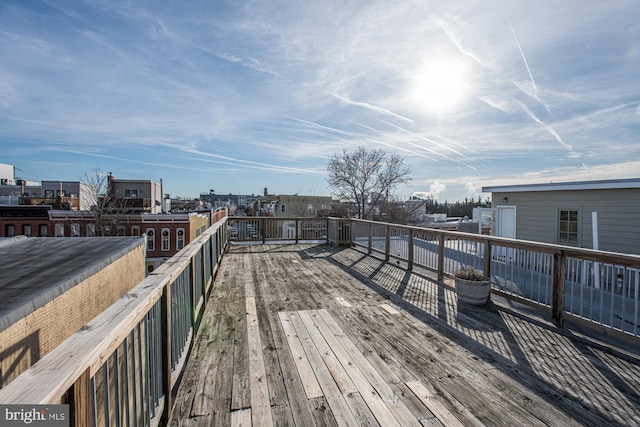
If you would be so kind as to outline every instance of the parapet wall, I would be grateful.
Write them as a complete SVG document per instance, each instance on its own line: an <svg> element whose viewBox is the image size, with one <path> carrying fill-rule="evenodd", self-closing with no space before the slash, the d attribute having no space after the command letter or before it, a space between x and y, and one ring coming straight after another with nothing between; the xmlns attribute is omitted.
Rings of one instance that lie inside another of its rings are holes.
<svg viewBox="0 0 640 427"><path fill-rule="evenodd" d="M24 371L125 294L145 278L145 258L146 252L144 242L140 238L140 244L117 258L63 293L11 325L0 333L0 388L4 387ZM45 271L43 279L47 280Z"/></svg>

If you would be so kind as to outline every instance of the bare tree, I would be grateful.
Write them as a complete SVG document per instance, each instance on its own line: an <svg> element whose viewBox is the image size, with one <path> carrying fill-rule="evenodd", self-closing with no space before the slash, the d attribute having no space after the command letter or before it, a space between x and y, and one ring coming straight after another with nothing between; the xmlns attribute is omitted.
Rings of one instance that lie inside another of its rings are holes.
<svg viewBox="0 0 640 427"><path fill-rule="evenodd" d="M85 191L80 195L85 206L90 206L91 221L93 232L86 234L97 236L109 236L118 234L118 229L124 218L129 212L128 206L126 200L116 198L112 188L110 188L110 179L111 173L106 174L98 168L84 173L81 180L86 186Z"/></svg>
<svg viewBox="0 0 640 427"><path fill-rule="evenodd" d="M329 161L327 166L328 176L327 180L331 188L332 193L342 200L350 201L357 204L359 218L368 218L381 199L400 184L410 182L412 178L410 168L399 154L387 152L381 149L375 150L369 150L361 146L351 153L344 149L342 153L336 153Z"/></svg>

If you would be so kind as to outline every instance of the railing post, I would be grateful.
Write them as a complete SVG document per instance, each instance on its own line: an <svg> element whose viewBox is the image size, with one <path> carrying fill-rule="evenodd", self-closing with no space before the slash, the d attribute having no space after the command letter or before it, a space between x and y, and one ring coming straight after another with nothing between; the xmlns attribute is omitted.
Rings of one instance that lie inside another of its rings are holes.
<svg viewBox="0 0 640 427"><path fill-rule="evenodd" d="M297 217L295 220L295 239L296 245L299 241L299 220Z"/></svg>
<svg viewBox="0 0 640 427"><path fill-rule="evenodd" d="M552 298L552 320L555 325L561 328L563 327L564 294L565 288L566 256L563 250L556 250L554 253L554 266Z"/></svg>
<svg viewBox="0 0 640 427"><path fill-rule="evenodd" d="M171 304L170 285L168 282L163 290L163 294L161 298L161 324L163 345L162 346L162 377L164 393L164 410L162 414L160 425L168 425L173 402L172 401L171 361Z"/></svg>
<svg viewBox="0 0 640 427"><path fill-rule="evenodd" d="M267 218L263 217L259 220L260 222L261 230L262 244L265 244L266 240L266 229L265 231L266 225L266 219Z"/></svg>
<svg viewBox="0 0 640 427"><path fill-rule="evenodd" d="M371 255L372 253L372 223L370 222L368 222L368 254Z"/></svg>
<svg viewBox="0 0 640 427"><path fill-rule="evenodd" d="M389 262L390 256L390 226L386 224L385 229L385 261Z"/></svg>
<svg viewBox="0 0 640 427"><path fill-rule="evenodd" d="M86 369L76 380L73 385L70 395L71 400L70 404L71 414L71 425L77 427L82 427L92 425L92 407L91 382L89 369Z"/></svg>
<svg viewBox="0 0 640 427"><path fill-rule="evenodd" d="M487 240L484 244L484 261L483 270L484 276L490 279L491 275L491 246L490 241Z"/></svg>
<svg viewBox="0 0 640 427"><path fill-rule="evenodd" d="M444 233L438 233L438 248L437 271L437 276L439 281L442 281L444 277L444 255L445 237Z"/></svg>
<svg viewBox="0 0 640 427"><path fill-rule="evenodd" d="M409 228L408 241L408 270L412 270L414 261L414 239L413 230Z"/></svg>

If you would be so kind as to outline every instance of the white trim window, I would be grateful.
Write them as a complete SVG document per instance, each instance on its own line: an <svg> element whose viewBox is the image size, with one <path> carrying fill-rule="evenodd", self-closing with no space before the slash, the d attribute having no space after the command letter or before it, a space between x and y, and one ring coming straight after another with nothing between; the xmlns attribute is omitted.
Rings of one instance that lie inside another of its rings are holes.
<svg viewBox="0 0 640 427"><path fill-rule="evenodd" d="M170 251L170 229L164 227L161 231L162 240L161 241L161 250L164 251Z"/></svg>
<svg viewBox="0 0 640 427"><path fill-rule="evenodd" d="M70 226L70 233L71 237L80 237L80 224L78 223L72 223Z"/></svg>
<svg viewBox="0 0 640 427"><path fill-rule="evenodd" d="M155 231L153 228L149 228L146 230L147 238L147 251L155 251Z"/></svg>
<svg viewBox="0 0 640 427"><path fill-rule="evenodd" d="M131 227L131 235L134 236L140 236L140 226L135 225Z"/></svg>
<svg viewBox="0 0 640 427"><path fill-rule="evenodd" d="M178 228L176 231L176 250L178 251L182 249L184 247L185 243L185 229L183 228Z"/></svg>
<svg viewBox="0 0 640 427"><path fill-rule="evenodd" d="M87 237L92 237L96 236L96 230L95 232L96 226L94 223L88 223L85 228Z"/></svg>
<svg viewBox="0 0 640 427"><path fill-rule="evenodd" d="M64 237L64 224L58 223L56 223L54 228L55 232L54 236L57 237Z"/></svg>
<svg viewBox="0 0 640 427"><path fill-rule="evenodd" d="M579 237L579 210L559 210L559 228L558 243L568 245L577 246Z"/></svg>

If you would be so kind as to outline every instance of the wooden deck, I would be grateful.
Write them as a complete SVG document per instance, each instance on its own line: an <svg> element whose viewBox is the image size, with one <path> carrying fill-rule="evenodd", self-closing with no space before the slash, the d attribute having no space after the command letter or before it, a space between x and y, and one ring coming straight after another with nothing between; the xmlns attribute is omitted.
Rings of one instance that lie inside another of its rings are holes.
<svg viewBox="0 0 640 427"><path fill-rule="evenodd" d="M351 249L319 245L233 245L222 261L175 403L170 425L188 426L233 425L239 426L390 425L505 426L640 425L640 363L636 348L621 349L586 338L569 329L560 331L531 311L494 297L494 302L482 307L458 307L453 291L434 280Z"/></svg>

